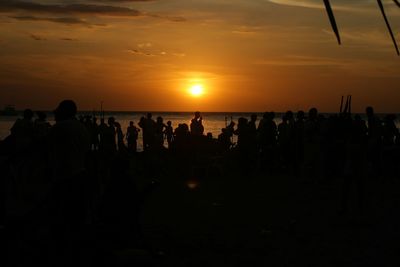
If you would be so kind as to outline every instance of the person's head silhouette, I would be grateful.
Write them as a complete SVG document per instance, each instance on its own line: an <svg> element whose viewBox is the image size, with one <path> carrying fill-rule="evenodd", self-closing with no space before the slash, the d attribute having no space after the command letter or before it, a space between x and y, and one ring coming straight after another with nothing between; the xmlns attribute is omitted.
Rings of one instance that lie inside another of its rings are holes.
<svg viewBox="0 0 400 267"><path fill-rule="evenodd" d="M311 108L309 111L309 119L312 120L316 120L318 117L318 110L315 108Z"/></svg>
<svg viewBox="0 0 400 267"><path fill-rule="evenodd" d="M369 106L366 108L366 114L368 118L370 118L374 116L374 111L373 107Z"/></svg>
<svg viewBox="0 0 400 267"><path fill-rule="evenodd" d="M29 120L31 120L33 118L34 114L32 110L30 109L25 109L23 115L24 119Z"/></svg>
<svg viewBox="0 0 400 267"><path fill-rule="evenodd" d="M76 115L77 111L77 107L74 101L70 100L63 100L58 106L54 112L56 122L57 121L61 121L65 120L74 119Z"/></svg>
<svg viewBox="0 0 400 267"><path fill-rule="evenodd" d="M115 124L115 118L114 117L110 117L109 116L108 121L109 126L114 126Z"/></svg>

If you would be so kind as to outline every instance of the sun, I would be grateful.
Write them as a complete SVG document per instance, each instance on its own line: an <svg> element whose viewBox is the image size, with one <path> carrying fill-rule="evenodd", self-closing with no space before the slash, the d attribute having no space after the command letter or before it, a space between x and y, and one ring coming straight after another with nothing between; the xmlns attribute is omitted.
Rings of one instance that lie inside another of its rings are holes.
<svg viewBox="0 0 400 267"><path fill-rule="evenodd" d="M190 86L189 91L190 94L195 97L199 97L199 96L203 95L204 91L204 89L202 85L200 84L197 84Z"/></svg>

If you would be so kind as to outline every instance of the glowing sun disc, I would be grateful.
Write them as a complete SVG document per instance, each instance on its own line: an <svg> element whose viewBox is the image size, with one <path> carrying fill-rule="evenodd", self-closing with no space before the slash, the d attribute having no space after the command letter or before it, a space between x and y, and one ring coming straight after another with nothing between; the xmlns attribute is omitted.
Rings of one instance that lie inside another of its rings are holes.
<svg viewBox="0 0 400 267"><path fill-rule="evenodd" d="M189 89L189 93L193 96L197 97L202 95L204 92L203 86L199 84L198 84L191 86Z"/></svg>

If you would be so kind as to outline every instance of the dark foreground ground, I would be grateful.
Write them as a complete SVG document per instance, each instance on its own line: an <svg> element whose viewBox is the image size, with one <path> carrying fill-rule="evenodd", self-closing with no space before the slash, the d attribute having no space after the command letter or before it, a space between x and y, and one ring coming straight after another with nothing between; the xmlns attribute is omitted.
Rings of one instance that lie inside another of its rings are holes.
<svg viewBox="0 0 400 267"><path fill-rule="evenodd" d="M365 177L361 191L365 194L364 201L360 204L357 182L341 178L311 178L306 175L291 175L284 171L267 172L259 171L238 172L234 165L223 170L210 163L200 179L194 179L188 169L171 167L166 172L167 176L159 175L160 185L146 201L141 218L144 240L152 252L149 254L135 250L122 250L117 253L118 262L127 263L131 260L152 266L399 266L400 214L400 181L392 178ZM347 204L343 205L343 191L348 191ZM148 182L139 179L137 184Z"/></svg>
<svg viewBox="0 0 400 267"><path fill-rule="evenodd" d="M146 199L140 216L141 234L139 244L105 247L95 252L94 243L108 243L103 231L88 226L89 242L82 249L83 254L93 255L95 260L89 259L83 260L81 266L272 266L400 266L400 230L400 180L373 177L365 178L364 188L365 200L360 206L355 182L343 183L343 179L337 178L328 179L291 175L284 171L269 173L258 171L239 172L234 168L218 169L219 164L207 164L208 168L201 167L202 176L195 177L192 166L187 168L168 165L158 172L159 185ZM132 167L139 190L149 183L149 177ZM346 212L341 209L344 184L349 193ZM7 257L21 257L21 254Z"/></svg>

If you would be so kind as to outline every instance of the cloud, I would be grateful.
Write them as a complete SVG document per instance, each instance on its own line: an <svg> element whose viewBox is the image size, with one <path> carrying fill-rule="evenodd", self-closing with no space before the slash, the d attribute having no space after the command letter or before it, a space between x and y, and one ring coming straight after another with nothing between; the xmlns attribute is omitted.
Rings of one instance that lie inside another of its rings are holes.
<svg viewBox="0 0 400 267"><path fill-rule="evenodd" d="M126 51L132 54L138 55L142 55L152 57L156 56L156 54L153 54L149 52L143 51L136 49L129 49Z"/></svg>
<svg viewBox="0 0 400 267"><path fill-rule="evenodd" d="M375 0L359 0L355 1L343 0L336 0L331 2L332 8L335 10L358 12L375 11L378 7ZM265 0L273 3L282 5L302 7L307 8L312 8L325 9L323 1L319 0ZM386 7L388 10L395 9L397 10L398 8L393 1L388 1Z"/></svg>
<svg viewBox="0 0 400 267"><path fill-rule="evenodd" d="M74 17L78 16L119 17L128 18L145 17L149 17L167 20L173 22L182 22L187 20L182 17L142 12L132 8L124 6L113 5L113 3L142 2L149 2L153 0L95 0L90 3L54 4L46 4L35 2L31 2L15 0L0 0L0 13L16 13L16 15L11 17L18 20L45 21L70 25L101 26L107 26L104 24L92 24L83 19ZM38 15L49 15L52 17L38 17Z"/></svg>
<svg viewBox="0 0 400 267"><path fill-rule="evenodd" d="M253 35L258 33L260 31L261 27L242 26L241 26L239 27L238 27L231 32L234 34L249 35Z"/></svg>
<svg viewBox="0 0 400 267"><path fill-rule="evenodd" d="M30 38L31 38L36 41L43 41L47 39L45 38L35 34L30 34Z"/></svg>
<svg viewBox="0 0 400 267"><path fill-rule="evenodd" d="M140 48L151 47L152 47L152 43L140 43L136 45Z"/></svg>
<svg viewBox="0 0 400 267"><path fill-rule="evenodd" d="M270 2L283 5L295 6L311 8L324 8L324 3L320 0L267 0ZM334 8L344 9L357 8L369 6L372 4L370 3L377 2L372 0L355 1L341 0L337 0L332 3L332 4Z"/></svg>
<svg viewBox="0 0 400 267"><path fill-rule="evenodd" d="M87 21L80 18L72 17L54 17L56 18L50 17L45 17L25 16L13 16L9 17L11 18L22 21L45 21L69 25L81 25L90 27L91 26L106 26L106 24L94 24L87 22Z"/></svg>
<svg viewBox="0 0 400 267"><path fill-rule="evenodd" d="M180 57L184 57L187 55L184 53L172 53L173 56Z"/></svg>
<svg viewBox="0 0 400 267"><path fill-rule="evenodd" d="M129 49L125 51L131 54L151 57L162 56L167 56L169 55L177 57L185 57L186 55L187 54L178 52L170 53L169 53L165 51L148 51L141 49ZM148 47L143 47L143 46L140 48L150 48Z"/></svg>
<svg viewBox="0 0 400 267"><path fill-rule="evenodd" d="M60 40L65 41L78 41L78 39L70 38L60 38Z"/></svg>
<svg viewBox="0 0 400 267"><path fill-rule="evenodd" d="M148 16L156 18L166 19L172 22L183 22L187 21L187 19L183 17L175 16L168 16L157 14L147 14Z"/></svg>
<svg viewBox="0 0 400 267"><path fill-rule="evenodd" d="M140 11L126 7L113 6L107 5L83 4L69 4L65 5L57 4L52 4L46 5L32 2L14 1L7 0L0 4L0 12L7 12L22 11L38 13L53 14L82 14L95 15L112 16L135 17L143 15Z"/></svg>

